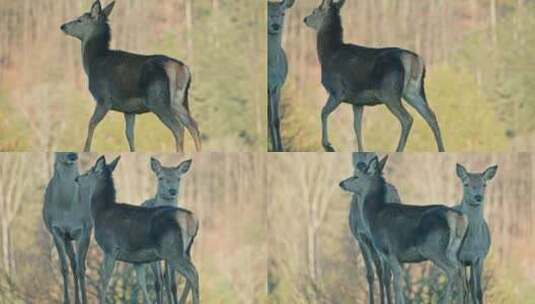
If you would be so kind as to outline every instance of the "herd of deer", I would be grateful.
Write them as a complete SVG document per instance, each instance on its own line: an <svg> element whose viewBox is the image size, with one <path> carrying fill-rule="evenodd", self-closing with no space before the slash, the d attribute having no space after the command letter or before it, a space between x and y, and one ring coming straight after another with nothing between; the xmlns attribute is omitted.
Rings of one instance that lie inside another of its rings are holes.
<svg viewBox="0 0 535 304"><path fill-rule="evenodd" d="M118 203L115 196L115 189L112 174L118 163L119 157L108 164L102 155L86 173L80 175L78 167L78 155L74 153L55 153L54 173L46 189L43 212L43 217L46 227L51 234L58 253L63 279L64 303L70 303L68 286L69 262L72 270L75 303L87 303L85 276L86 258L93 229L95 239L103 254L100 283L100 303L106 303L107 288L117 260L134 265L138 283L143 293L146 303L150 302L145 275L145 265L149 264L154 272L154 283L157 303L163 303L163 292L165 288L168 303L185 303L191 289L194 304L199 304L199 279L197 271L191 260L191 249L199 226L198 221L193 213L178 206L177 198L181 178L188 170L191 164L191 160L183 162L176 167L163 167L157 159L151 158L151 167L158 180L157 192L154 198L147 200L140 206ZM186 284L179 302L177 298L177 290L175 270L186 278ZM166 267L163 275L160 266L161 261L165 262ZM76 243L76 251L73 246L72 242Z"/></svg>
<svg viewBox="0 0 535 304"><path fill-rule="evenodd" d="M322 138L322 145L325 150L331 152L335 151L328 139L328 116L342 103L352 104L354 115L354 126L359 152L364 151L361 128L364 106L385 105L392 114L399 120L401 127L401 134L397 148L398 153L404 150L412 125L413 119L402 103L402 98L421 115L432 130L439 152L445 150L436 116L429 106L425 94L424 81L426 69L423 58L411 51L399 48L371 48L345 43L343 39L343 30L340 12L346 0L323 0L321 4L304 19L304 23L317 32L317 52L321 69L321 82L329 96L327 101L321 112ZM294 4L295 0L284 0L280 2L268 2L268 104L269 134L272 151L283 151L280 129L280 119L279 108L281 89L285 82L288 72L287 58L281 44L285 12Z"/></svg>
<svg viewBox="0 0 535 304"><path fill-rule="evenodd" d="M497 166L490 167L482 173L470 173L461 165L457 165L456 172L463 185L463 196L460 204L450 208L440 204L421 206L402 204L397 191L393 185L386 182L382 174L388 157L379 160L376 155L365 153L355 153L353 158L354 172L353 176L341 182L340 187L344 190L353 193L349 217L350 230L357 241L364 259L367 274L369 303L374 303L374 266L378 277L381 303L392 303L390 284L392 274L396 304L405 303L405 299L402 293L403 269L402 264L430 261L444 272L448 281L441 303L454 303L451 294L457 281L459 301L465 301L471 294L471 303L479 304L483 303L482 277L484 260L489 252L491 240L488 226L483 216L483 211L486 183L494 177L497 171ZM466 278L466 268L470 268L470 280Z"/></svg>

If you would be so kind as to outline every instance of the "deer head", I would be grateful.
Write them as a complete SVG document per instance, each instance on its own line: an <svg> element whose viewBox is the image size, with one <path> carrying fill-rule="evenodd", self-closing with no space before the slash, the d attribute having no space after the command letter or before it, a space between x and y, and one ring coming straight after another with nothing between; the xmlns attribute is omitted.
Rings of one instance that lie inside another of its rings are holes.
<svg viewBox="0 0 535 304"><path fill-rule="evenodd" d="M343 6L346 0L339 0L335 2L332 0L323 0L319 7L315 8L310 15L304 18L304 22L307 26L316 30L319 30L330 16L334 14L338 15L340 10Z"/></svg>
<svg viewBox="0 0 535 304"><path fill-rule="evenodd" d="M90 11L73 20L62 25L61 30L66 34L77 38L84 41L95 35L96 35L104 30L108 30L107 20L115 4L114 0L103 9L102 8L99 0L96 0L92 6Z"/></svg>
<svg viewBox="0 0 535 304"><path fill-rule="evenodd" d="M174 167L166 167L162 166L160 162L156 158L151 158L151 168L154 173L158 179L158 185L157 196L167 200L171 200L176 199L179 192L180 182L182 177L190 168L192 160L188 160L181 162L178 166Z"/></svg>
<svg viewBox="0 0 535 304"><path fill-rule="evenodd" d="M271 35L276 35L281 34L284 23L285 11L293 6L295 0L285 0L281 2L268 2L268 33Z"/></svg>
<svg viewBox="0 0 535 304"><path fill-rule="evenodd" d="M359 165L355 167L354 174L353 176L346 179L339 184L342 189L349 192L355 193L362 196L369 192L378 189L382 182L384 185L384 180L382 176L384 167L385 167L388 157L389 156L385 156L382 160L379 161L378 157L374 156L367 164L362 163L358 163Z"/></svg>
<svg viewBox="0 0 535 304"><path fill-rule="evenodd" d="M473 206L480 206L483 204L485 196L485 191L487 182L493 178L497 172L497 166L495 165L488 168L482 173L468 173L464 166L457 164L456 169L457 175L460 179L463 185L463 201Z"/></svg>

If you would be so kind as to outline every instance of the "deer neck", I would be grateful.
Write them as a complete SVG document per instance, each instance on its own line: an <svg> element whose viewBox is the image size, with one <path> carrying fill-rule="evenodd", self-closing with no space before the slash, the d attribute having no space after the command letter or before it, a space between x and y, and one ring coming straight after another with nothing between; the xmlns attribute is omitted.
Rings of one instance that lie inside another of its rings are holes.
<svg viewBox="0 0 535 304"><path fill-rule="evenodd" d="M178 202L177 197L176 195L173 199L165 198L159 194L157 193L155 197L155 205L158 206L178 206Z"/></svg>
<svg viewBox="0 0 535 304"><path fill-rule="evenodd" d="M317 49L320 62L323 65L330 57L338 49L343 46L343 31L341 19L340 15L336 13L331 13L331 14L325 22L325 23L319 30L317 36Z"/></svg>
<svg viewBox="0 0 535 304"><path fill-rule="evenodd" d="M57 167L61 165L56 164L56 168L54 172L55 177L56 189L56 198L54 199L62 208L67 209L71 208L76 202L77 195L77 186L75 182L75 179L79 174L77 166L74 164L70 166L67 166L60 168Z"/></svg>
<svg viewBox="0 0 535 304"><path fill-rule="evenodd" d="M99 29L90 37L88 39L82 40L82 54L83 64L85 72L89 75L90 68L95 59L106 54L109 50L109 46L111 39L111 35L109 26L107 24L100 29Z"/></svg>
<svg viewBox="0 0 535 304"><path fill-rule="evenodd" d="M278 64L282 59L283 54L282 43L282 33L277 33L279 34L268 34L268 65L271 66L277 66Z"/></svg>
<svg viewBox="0 0 535 304"><path fill-rule="evenodd" d="M468 216L470 224L470 225L475 224L479 224L484 223L484 216L483 203L479 203L477 206L474 201L463 196L463 199L461 203L461 211Z"/></svg>
<svg viewBox="0 0 535 304"><path fill-rule="evenodd" d="M373 231L376 220L378 214L386 205L386 187L384 179L380 176L380 181L376 184L371 187L367 192L363 194L362 201L363 201L362 208L362 215L366 225L369 227L370 231Z"/></svg>
<svg viewBox="0 0 535 304"><path fill-rule="evenodd" d="M105 180L101 180L96 183L91 200L91 212L94 219L96 220L102 212L104 212L115 204L116 199L114 185L112 177L110 176Z"/></svg>

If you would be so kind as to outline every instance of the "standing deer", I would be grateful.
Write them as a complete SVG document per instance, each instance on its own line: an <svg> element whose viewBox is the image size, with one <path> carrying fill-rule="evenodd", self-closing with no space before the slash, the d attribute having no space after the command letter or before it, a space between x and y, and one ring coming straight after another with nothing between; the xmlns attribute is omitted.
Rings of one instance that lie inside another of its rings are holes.
<svg viewBox="0 0 535 304"><path fill-rule="evenodd" d="M155 158L151 158L151 168L157 178L157 191L155 197L146 201L141 205L144 207L155 207L164 206L179 207L177 199L180 192L180 184L182 176L187 173L191 166L192 160L188 160L184 161L175 167L168 167L162 166L160 162ZM162 276L162 272L160 262L151 263L151 267L155 277L155 282L157 302L161 304L161 292L162 282L166 282L167 287L171 286L167 291L168 302L171 303L177 302L176 296L177 292L176 283L176 279L173 272L170 270L169 265L165 264L165 276ZM179 303L183 303L186 299L188 295L190 287L187 281L186 286L183 292ZM196 231L188 231L187 235L196 235ZM186 246L191 249L193 237ZM190 251L188 250L186 255L191 259Z"/></svg>
<svg viewBox="0 0 535 304"><path fill-rule="evenodd" d="M364 150L361 133L363 110L365 106L384 104L399 121L401 125L401 134L397 149L398 153L404 150L413 121L412 117L402 104L402 97L406 100L408 104L414 107L432 129L439 151L445 151L438 123L435 115L428 105L424 89L425 67L423 59L415 53L399 48L369 48L352 44L346 44L343 40L343 31L340 11L346 0L323 0L319 7L304 19L305 24L317 31L317 51L321 67L322 83L329 95L328 101L321 111L322 134L322 145L326 151L335 152L328 138L328 128L327 124L329 115L343 102L352 104L354 114L354 130L356 134L359 152Z"/></svg>
<svg viewBox="0 0 535 304"><path fill-rule="evenodd" d="M110 110L124 113L127 140L131 151L135 151L134 134L135 115L152 112L171 130L175 139L176 151L183 151L184 125L188 130L193 138L197 152L201 149L200 135L197 124L190 114L188 102L188 93L191 82L191 72L187 65L175 59L162 55L139 55L122 51L110 50L109 45L111 38L111 31L107 20L113 9L115 0L102 9L98 0L92 6L90 12L84 14L72 21L62 25L61 29L65 34L81 39L83 66L89 80L89 89L96 102L96 108L90 120L84 151L90 151L93 134L96 127Z"/></svg>
<svg viewBox="0 0 535 304"><path fill-rule="evenodd" d="M468 218L460 212L442 205L435 205L419 206L400 204L386 204L386 183L382 174L387 157L380 161L375 156L367 165L362 175L350 177L340 183L340 187L345 190L360 195L363 201L362 212L363 218L370 231L373 245L383 260L387 262L393 274L394 279L395 303L399 304L405 302L402 292L402 263L417 263L429 260L444 271L448 280L446 290L442 299L442 303L450 303L451 294L455 281L464 282L464 274L457 256L468 225Z"/></svg>
<svg viewBox="0 0 535 304"><path fill-rule="evenodd" d="M351 232L356 240L364 260L366 271L366 277L368 284L368 304L374 304L374 283L375 279L374 268L378 278L381 303L385 303L385 295L388 303L391 303L391 296L390 283L391 273L388 266L380 257L378 253L373 246L371 238L371 234L364 220L362 212L363 202L362 197L355 193L352 197L349 215L349 224ZM366 173L367 164L373 157L377 157L375 153L353 153L353 158L354 176L360 176ZM389 203L402 203L395 186L386 182L386 201Z"/></svg>
<svg viewBox="0 0 535 304"><path fill-rule="evenodd" d="M491 242L491 238L488 226L483 215L485 192L487 182L493 178L497 172L497 166L488 167L483 173L468 173L462 165L457 164L456 171L463 185L463 197L461 203L453 208L465 214L468 218L468 228L459 253L459 257L462 264L470 268L470 277L469 284L472 297L473 303L478 304L483 304L482 276L484 261L489 252Z"/></svg>
<svg viewBox="0 0 535 304"><path fill-rule="evenodd" d="M68 281L69 269L67 259L69 259L73 275L74 297L76 303L87 303L85 276L86 263L85 263L91 236L92 224L89 206L82 201L79 196L79 189L74 180L79 174L77 163L78 157L76 153L55 153L54 174L46 188L44 197L43 218L46 228L52 235L59 258L63 280L63 288L64 292L63 303L69 303ZM73 246L72 241L76 243L76 252Z"/></svg>
<svg viewBox="0 0 535 304"><path fill-rule="evenodd" d="M106 303L106 295L108 286L116 261L122 261L134 265L138 281L143 291L145 302L149 300L143 268L143 264L152 263L164 260L170 267L171 271L178 271L185 277L191 287L193 295L193 304L199 304L199 279L197 271L189 257L189 245L195 236L188 233L192 231L197 233L198 221L192 212L184 209L166 206L150 208L117 203L115 196L115 189L112 174L119 160L119 156L109 165L103 156L98 159L93 167L76 179L81 188L83 198L90 200L91 212L95 229L95 238L104 255L102 267L100 298L100 303Z"/></svg>
<svg viewBox="0 0 535 304"><path fill-rule="evenodd" d="M280 131L280 104L281 90L286 80L288 72L288 64L286 55L281 46L285 12L294 4L295 0L284 0L281 2L268 2L268 106L269 134L271 141L272 151L279 152L283 152L283 146Z"/></svg>

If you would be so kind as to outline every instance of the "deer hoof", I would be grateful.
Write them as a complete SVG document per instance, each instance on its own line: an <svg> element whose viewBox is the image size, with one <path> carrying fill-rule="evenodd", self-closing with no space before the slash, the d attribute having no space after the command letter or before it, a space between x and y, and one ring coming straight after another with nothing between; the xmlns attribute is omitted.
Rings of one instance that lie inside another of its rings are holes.
<svg viewBox="0 0 535 304"><path fill-rule="evenodd" d="M335 152L335 149L331 146L333 145L328 144L323 146L326 152Z"/></svg>

